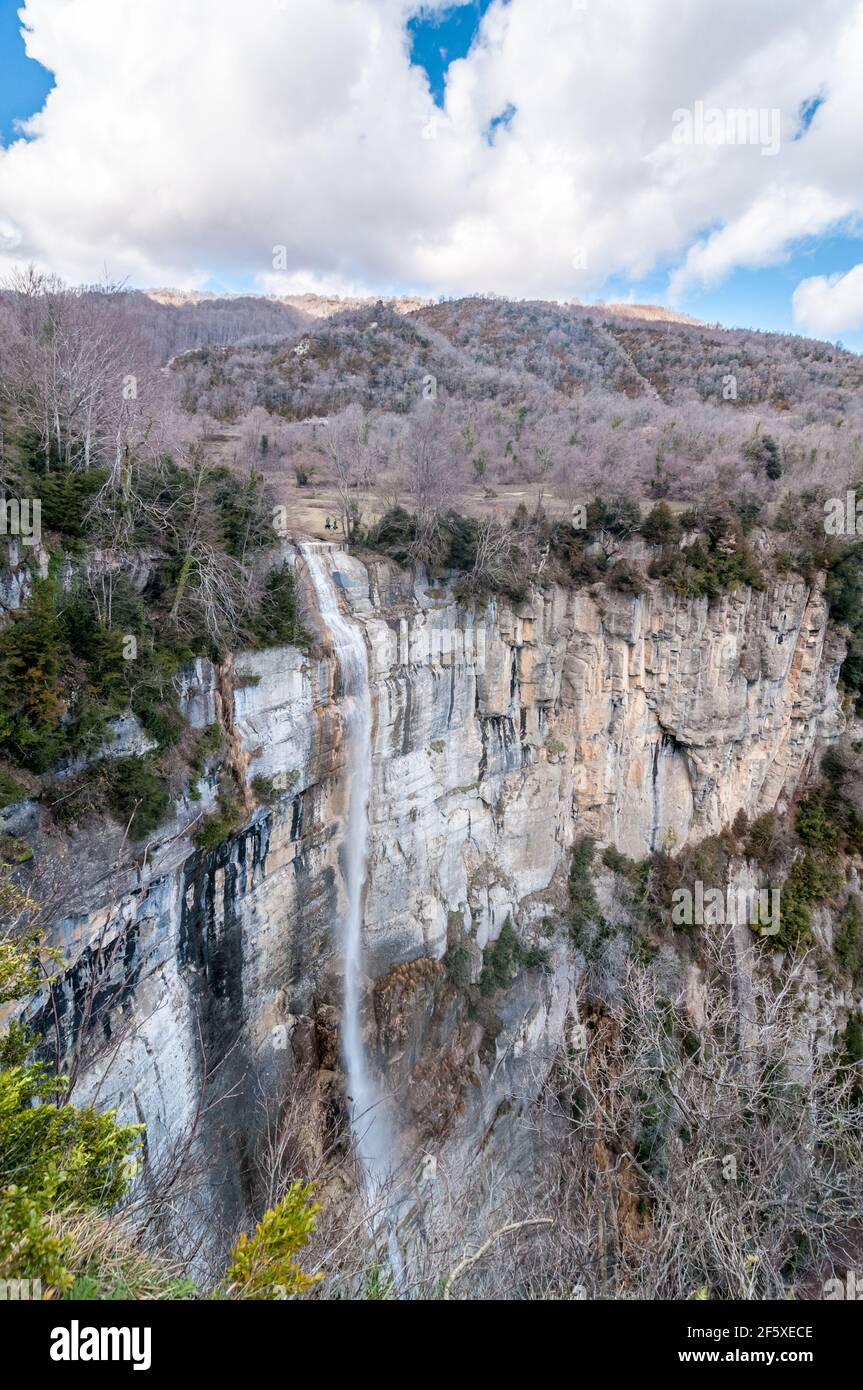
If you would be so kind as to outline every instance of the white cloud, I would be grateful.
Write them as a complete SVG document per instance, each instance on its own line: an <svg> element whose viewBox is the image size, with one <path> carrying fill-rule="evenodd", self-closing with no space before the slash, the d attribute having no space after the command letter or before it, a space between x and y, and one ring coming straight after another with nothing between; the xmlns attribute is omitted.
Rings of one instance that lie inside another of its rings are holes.
<svg viewBox="0 0 863 1390"><path fill-rule="evenodd" d="M445 110L437 111L421 70L411 66L404 22L420 5L399 0L146 0L27 0L28 50L56 74L57 86L24 140L0 152L0 265L31 257L75 280L122 274L139 284L200 285L212 276L273 286L273 246L285 245L291 283L436 293L491 289L510 294L589 297L613 274L631 278L682 259L673 289L717 281L737 265L762 265L782 258L795 236L818 234L862 208L857 151L863 131L863 0L635 0L603 0L581 9L569 0L494 0L469 57L451 65ZM682 146L672 143L672 112L698 101L724 108L776 108L782 113L783 147L774 159L749 146ZM805 139L793 140L800 103L821 90L827 97ZM485 131L510 103L516 114L490 145Z"/></svg>
<svg viewBox="0 0 863 1390"><path fill-rule="evenodd" d="M831 336L863 328L863 264L858 264L846 273L808 278L798 285L793 297L794 320L808 332L818 335Z"/></svg>

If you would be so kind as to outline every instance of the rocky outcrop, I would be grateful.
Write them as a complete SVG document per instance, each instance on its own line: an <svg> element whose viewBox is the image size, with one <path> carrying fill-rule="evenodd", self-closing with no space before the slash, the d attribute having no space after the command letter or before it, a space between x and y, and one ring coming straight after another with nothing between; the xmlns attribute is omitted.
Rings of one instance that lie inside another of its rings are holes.
<svg viewBox="0 0 863 1390"><path fill-rule="evenodd" d="M716 832L742 809L751 816L791 798L820 743L837 735L843 721L837 683L844 643L829 626L822 593L797 579L727 595L717 602L677 598L652 585L641 596L550 588L517 608L498 600L474 608L458 603L451 590L377 560L343 556L338 571L345 607L363 627L368 642L373 721L369 875L364 916L368 1039L381 1074L396 1088L403 1134L454 1163L513 1144L513 1096L526 1094L562 1036L570 1006L571 964L563 944L547 945L547 970L524 970L488 1028L467 1015L449 965L458 951L459 968L476 981L484 950L511 916L524 942L543 942L544 925L563 904L570 846L586 832L635 858ZM79 880L56 927L67 961L59 1023L65 1050L85 1031L79 1091L146 1123L150 1155L162 1154L194 1130L196 1143L222 1160L205 1200L226 1215L225 1231L254 1192L254 1149L266 1108L278 1105L298 1064L312 1064L338 1109L337 1051L332 1045L340 998L341 827L347 792L339 675L296 561L317 642L309 655L290 647L235 655L231 676L200 661L183 679L183 700L192 723L222 719L234 772L288 789L253 813L245 829L212 851L195 850L184 827L215 791L202 785L203 802L182 805L174 825L143 853L116 843L75 847ZM49 1034L56 1022L43 1000L31 1013Z"/></svg>

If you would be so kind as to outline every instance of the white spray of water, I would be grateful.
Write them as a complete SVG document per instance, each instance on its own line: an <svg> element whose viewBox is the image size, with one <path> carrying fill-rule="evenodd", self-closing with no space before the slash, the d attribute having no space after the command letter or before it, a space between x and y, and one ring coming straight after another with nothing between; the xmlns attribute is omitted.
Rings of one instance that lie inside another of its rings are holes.
<svg viewBox="0 0 863 1390"><path fill-rule="evenodd" d="M345 725L347 795L348 799L343 848L346 905L342 923L344 978L342 1044L351 1104L351 1127L366 1185L375 1189L389 1178L392 1152L383 1096L370 1073L361 1031L361 1011L363 968L362 933L364 890L368 857L369 823L368 811L372 766L371 733L371 702L366 644L360 627L346 618L339 606L336 583L328 564L339 552L306 544L300 547L316 594L321 618L331 638L341 677Z"/></svg>

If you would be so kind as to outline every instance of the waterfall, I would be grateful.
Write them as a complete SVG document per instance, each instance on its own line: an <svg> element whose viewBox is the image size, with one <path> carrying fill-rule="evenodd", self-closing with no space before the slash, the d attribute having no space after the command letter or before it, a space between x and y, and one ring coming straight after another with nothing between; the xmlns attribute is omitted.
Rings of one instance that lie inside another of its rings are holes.
<svg viewBox="0 0 863 1390"><path fill-rule="evenodd" d="M372 763L371 734L371 702L366 645L361 628L344 615L339 604L336 583L327 562L340 552L306 543L300 547L316 594L321 619L331 639L341 678L345 726L345 777L348 798L343 841L345 907L341 924L344 977L342 1033L343 1060L348 1083L352 1134L366 1186L374 1190L390 1176L391 1148L383 1095L371 1076L362 1037L361 1014L363 967L362 931L364 890L367 868L369 831L368 812Z"/></svg>

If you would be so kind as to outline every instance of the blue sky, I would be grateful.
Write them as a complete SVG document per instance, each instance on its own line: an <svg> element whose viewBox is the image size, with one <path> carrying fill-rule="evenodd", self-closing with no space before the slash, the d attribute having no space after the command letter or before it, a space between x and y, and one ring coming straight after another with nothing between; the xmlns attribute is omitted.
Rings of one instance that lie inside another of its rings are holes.
<svg viewBox="0 0 863 1390"><path fill-rule="evenodd" d="M466 56L477 33L483 15L491 4L491 0L472 0L472 3L454 6L449 10L432 13L422 11L407 22L412 62L422 67L427 73L432 93L437 106L443 105L447 69L450 63Z"/></svg>
<svg viewBox="0 0 863 1390"><path fill-rule="evenodd" d="M855 233L860 227L859 216L855 227L853 218L846 218L844 234L828 227L822 235L789 240L779 249L783 258L755 270L731 263L721 281L706 288L696 275L684 281L675 305L698 318L712 322L783 331L795 331L791 299L800 282L811 277L843 275L863 260L863 241ZM401 41L410 54L410 62L424 71L431 99L444 117L450 64L474 53L482 18L496 0L473 0L433 12L422 8L409 20ZM17 12L21 0L0 0L0 142L6 146L17 137L16 122L40 110L53 83L53 74L26 57ZM476 283L485 270L470 270L471 256L467 256L467 268L459 267L461 284L447 284L445 268L434 283L393 270L390 274L373 265L375 257L338 247L330 259L351 264L355 280L370 291L424 291L432 294L464 291L468 284L475 290L499 289L506 294L532 296L538 291L527 281L521 290L519 283L520 268L531 263L524 253L514 253L501 273L509 276L510 284ZM602 283L586 289L578 274L558 276L556 292L560 298L583 298L587 300L633 300L637 302L669 303L669 278L681 263L671 259L658 246L652 271L637 282L612 269ZM180 270L165 270L179 286L195 283L217 290L239 291L261 289L262 275L248 256L213 253L203 250L194 274ZM519 101L501 100L508 95L506 88L498 88L499 104L487 109L480 128L490 159L495 159L521 137ZM799 100L800 122L800 142L791 148L801 150L830 108L831 92L809 76L804 80L811 84L801 89ZM130 269L124 264L112 265L112 271L128 276L130 283L153 283L154 270L135 271L133 255ZM124 41L121 11L140 13L138 0L112 0L117 17L115 41ZM709 238L721 224L724 207L718 208L704 228L696 230L688 242ZM854 350L863 351L863 329L832 335ZM575 83L564 89L561 110L565 120L569 114L567 108L584 96ZM296 6L296 17L291 20L298 28L307 22L304 17L312 12L299 0L286 0L289 11ZM226 16L233 8L233 0L186 0L189 5L206 3ZM473 187L467 182L464 193L452 189L452 221L458 221L461 197L468 197ZM529 16L531 0L506 0L508 17L519 7ZM182 113L157 148L174 144L173 132L182 133ZM624 45L631 36L621 33L606 38L606 53L614 57L608 46ZM315 193L322 206L317 210L322 224L328 224L326 190ZM9 212L8 202L4 207L3 185L0 177L0 249L2 253L3 216ZM187 264L197 249L191 240L192 252L183 244L184 260L166 261L167 266ZM328 266L309 263L308 271L326 281ZM386 195L378 200L379 214L386 232L387 210ZM421 221L413 240L419 246L425 241L426 225ZM103 23L94 35L96 42L109 45L112 39L105 36ZM676 81L683 67L679 58L672 60L671 76ZM195 209L182 208L181 222L194 221ZM774 172L771 161L764 160L763 177L766 183ZM146 0L154 12L169 4L169 0ZM172 244L170 231L157 237L161 249ZM51 59L61 68L64 55L62 44ZM830 0L851 10L859 0ZM736 60L737 69L746 53L744 37L740 39L741 51ZM66 0L71 10L79 4L82 14L86 8L82 0ZM64 92L61 72L56 121L60 122L59 100ZM102 240L114 240L112 227L102 231ZM340 236L342 224L336 216L329 219ZM53 231L57 227L56 216L44 220ZM70 279L75 274L65 266L56 267ZM106 90L105 104L119 99ZM386 157L376 159L376 166L386 168ZM801 0L788 0L788 6L798 5L805 10ZM601 162L594 177L601 181L603 171ZM701 37L696 26L694 37L695 50ZM152 264L143 253L138 258L143 265ZM250 203L250 221L254 219L255 202ZM528 208L532 205L529 192L523 199ZM592 198L595 192L593 181L587 184ZM363 114L357 117L357 129L362 128ZM254 150L255 140L250 137L247 148ZM402 192L397 189L391 196L398 201ZM361 4L375 5L376 0L361 0ZM106 111L108 118L116 113L116 107ZM612 208L616 207L612 190L609 196ZM847 145L853 144L853 132L849 132ZM117 171L108 171L107 184ZM309 237L314 250L309 255L315 256L314 237ZM623 209L620 221L625 223L627 214ZM154 64L162 56L155 50ZM48 137L35 143L48 145ZM23 236L15 244L28 244ZM562 6L565 0L548 0ZM758 185L750 196L757 199ZM730 0L732 7L744 0ZM639 0L645 6L655 0ZM101 99L99 93L94 93L93 101ZM612 154L616 153L612 132ZM133 120L135 111L125 114ZM497 0L501 10L505 0ZM359 200L365 202L364 189ZM525 67L531 60L525 55ZM338 138L345 143L344 132ZM506 260L506 242L502 259ZM201 218L207 214L202 206ZM542 225L537 230L541 239Z"/></svg>
<svg viewBox="0 0 863 1390"><path fill-rule="evenodd" d="M53 83L53 77L39 64L26 57L18 12L21 0L0 0L0 140L7 145L16 135L14 124L16 118L23 119L40 110Z"/></svg>

